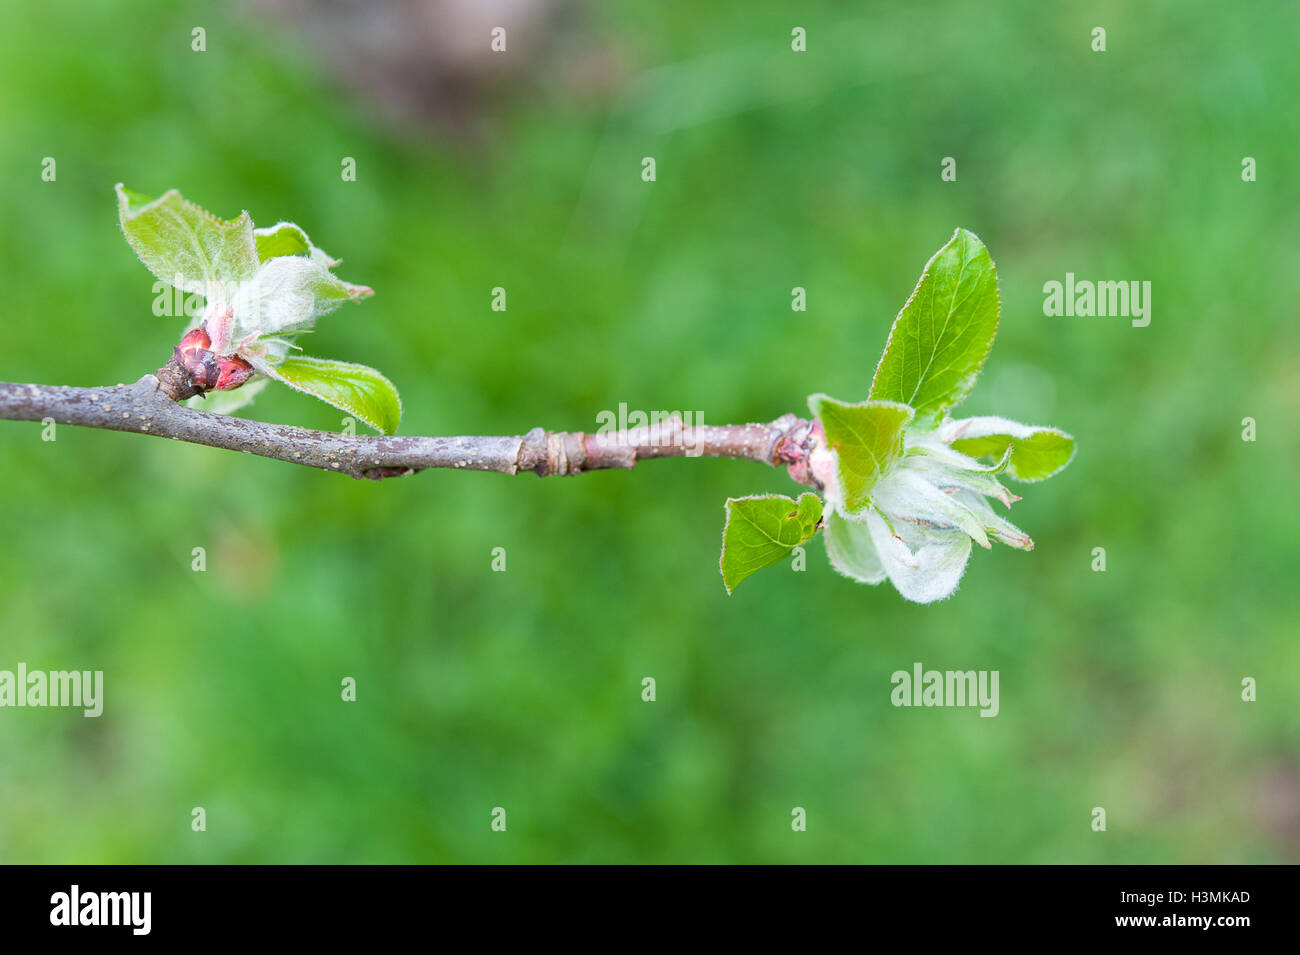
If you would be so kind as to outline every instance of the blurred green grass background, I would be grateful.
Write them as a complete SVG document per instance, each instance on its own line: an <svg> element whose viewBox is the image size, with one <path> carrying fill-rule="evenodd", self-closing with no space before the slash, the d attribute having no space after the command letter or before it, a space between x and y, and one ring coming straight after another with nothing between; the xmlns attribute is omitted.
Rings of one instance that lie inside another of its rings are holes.
<svg viewBox="0 0 1300 955"><path fill-rule="evenodd" d="M580 7L585 38L616 51L622 72L605 92L587 96L521 75L483 101L470 134L386 123L300 34L241 9L133 0L104 5L60 1L0 9L0 258L6 273L0 379L86 385L131 380L164 362L181 326L151 314L152 280L119 235L112 183L156 195L170 186L221 215L295 220L377 297L322 320L311 350L380 367L404 394L404 434L520 433L534 426L594 430L601 409L691 409L713 424L802 412L809 392L863 398L890 324L925 262L959 224L980 234L999 265L1004 314L995 350L966 410L1069 429L1081 451L1064 475L1027 489L1013 516L1039 548L976 553L955 598L925 608L836 577L815 541L804 573L771 568L727 598L716 570L725 496L794 489L784 474L739 461L668 461L565 481L445 472L371 484L179 443L65 427L47 444L36 425L0 421L0 668L103 668L107 702L97 721L68 710L0 710L0 862L1275 862L1300 860L1300 588L1296 587L1299 119L1295 4L1101 3L1088 10L1031 2L783 5L652 3ZM1000 670L1002 713L891 707L889 674L912 666ZM1041 284L1070 270L1081 278L1151 280L1153 322L1043 317ZM273 387L251 409L262 419L338 430L335 410ZM789 52L791 27L807 28L808 53ZM808 312L790 311L791 287L808 288ZM1259 680L1259 702L1240 702L1244 676ZM342 677L358 680L358 703L340 702ZM1260 180L1242 183L1241 157L1256 157ZM494 806L508 809L508 832L489 831ZM958 182L940 181L942 157L957 158ZM644 155L657 157L658 182L640 180ZM793 806L808 810L808 832L791 832ZM488 308L496 285L508 289L508 312ZM642 677L657 679L658 702L641 702ZM1106 807L1108 832L1090 830L1092 807ZM1096 25L1108 28L1108 52L1089 49ZM193 547L207 548L207 573L190 571ZM207 832L190 831L193 806L207 809ZM190 51L195 25L207 29L207 53ZM357 182L340 180L342 157L357 159ZM1108 571L1091 572L1093 547L1106 547ZM1244 416L1258 420L1258 441L1240 440ZM57 159L57 182L40 181L44 156ZM506 548L507 572L490 572L494 547Z"/></svg>

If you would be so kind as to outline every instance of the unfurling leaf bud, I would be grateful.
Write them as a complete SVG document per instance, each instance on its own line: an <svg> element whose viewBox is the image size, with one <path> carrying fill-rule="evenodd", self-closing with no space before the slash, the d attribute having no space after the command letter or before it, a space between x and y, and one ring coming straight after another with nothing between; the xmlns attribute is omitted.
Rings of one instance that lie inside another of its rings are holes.
<svg viewBox="0 0 1300 955"><path fill-rule="evenodd" d="M372 296L372 288L344 281L331 271L340 262L312 243L301 228L287 221L256 230L248 213L225 222L171 190L154 200L117 185L120 222L127 241L158 281L205 300L197 328L186 335L174 351L174 364L169 364L167 392L179 398L198 397L208 392L230 392L249 384L276 380L318 398L388 434L398 426L401 402L393 383L372 369L351 363L288 356L296 335L311 331L317 319L350 302ZM218 403L223 410L243 406L227 400Z"/></svg>

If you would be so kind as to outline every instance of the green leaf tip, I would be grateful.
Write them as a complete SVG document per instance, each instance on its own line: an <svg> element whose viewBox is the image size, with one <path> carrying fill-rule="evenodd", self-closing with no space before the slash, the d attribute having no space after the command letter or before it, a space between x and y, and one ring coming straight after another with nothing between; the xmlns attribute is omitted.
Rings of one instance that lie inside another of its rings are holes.
<svg viewBox="0 0 1300 955"><path fill-rule="evenodd" d="M254 229L256 248L259 260L263 262L274 257L309 254L313 247L305 232L294 223L280 222L271 227Z"/></svg>
<svg viewBox="0 0 1300 955"><path fill-rule="evenodd" d="M915 409L919 421L936 421L969 395L990 351L998 326L1000 307L996 268L986 248L975 234L959 227L950 240L931 257L912 293L895 320L869 390L869 398L903 403Z"/></svg>
<svg viewBox="0 0 1300 955"><path fill-rule="evenodd" d="M395 386L377 370L363 365L306 356L291 356L277 365L257 369L297 390L315 397L359 419L382 434L393 434L399 425L402 411L401 401Z"/></svg>
<svg viewBox="0 0 1300 955"><path fill-rule="evenodd" d="M762 568L775 564L789 557L795 548L809 540L819 530L822 513L822 500L813 493L803 493L797 501L784 495L763 495L727 499L720 567L727 593L732 594L739 583Z"/></svg>
<svg viewBox="0 0 1300 955"><path fill-rule="evenodd" d="M944 423L942 432L953 449L973 458L985 457L1004 461L1007 475L1022 482L1038 482L1057 474L1071 462L1076 452L1076 442L1072 435L1055 428L1024 425L1004 418L990 416L956 420Z"/></svg>

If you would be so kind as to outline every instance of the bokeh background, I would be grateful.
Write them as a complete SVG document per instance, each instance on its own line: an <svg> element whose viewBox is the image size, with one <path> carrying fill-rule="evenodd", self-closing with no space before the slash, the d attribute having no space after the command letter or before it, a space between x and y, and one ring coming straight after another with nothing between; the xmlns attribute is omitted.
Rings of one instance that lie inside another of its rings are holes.
<svg viewBox="0 0 1300 955"><path fill-rule="evenodd" d="M716 424L802 412L809 392L863 398L890 324L928 258L960 224L979 233L998 262L1004 308L994 353L964 410L1059 426L1077 435L1080 453L1065 474L1026 490L1012 517L1037 540L1036 552L977 551L954 598L929 607L836 577L814 541L804 573L778 566L725 596L717 564L725 497L795 489L783 473L740 461L665 461L568 480L441 472L373 484L151 438L64 428L47 444L38 425L0 421L0 667L104 669L106 710L97 721L70 710L0 710L0 860L7 862L1279 862L1300 860L1300 589L1296 584L1300 270L1297 266L1300 11L1293 2L1001 3L511 3L49 2L0 6L1 380L90 385L132 380L164 362L181 325L152 315L152 279L121 239L112 184L155 195L172 186L220 215L295 220L377 296L320 322L313 352L378 366L402 389L405 434L520 433L534 426L594 430L601 409L690 409ZM889 675L913 665L1000 670L1002 713L891 707ZM1153 282L1153 322L1044 317L1042 283L1065 275ZM274 386L249 411L267 420L338 430L339 412ZM507 54L487 51L494 25L507 26ZM792 27L807 29L808 52L790 52ZM358 680L358 702L340 702L343 677ZM957 158L958 181L940 181L942 157ZM492 287L508 289L508 311L489 309ZM808 311L791 312L792 287L808 289ZM641 157L657 158L657 182L641 181ZM507 833L489 830L495 806L508 809ZM641 702L642 677L657 679L657 703ZM791 832L792 807L808 810L807 832ZM1092 27L1107 28L1107 52L1091 51ZM191 832L192 807L207 809L207 832ZM1257 159L1258 182L1242 182L1242 157ZM1094 806L1108 810L1108 832L1091 831ZM1240 700L1245 676L1258 680L1258 702ZM1093 547L1107 548L1107 572L1092 572ZM207 572L190 570L195 546L207 548Z"/></svg>

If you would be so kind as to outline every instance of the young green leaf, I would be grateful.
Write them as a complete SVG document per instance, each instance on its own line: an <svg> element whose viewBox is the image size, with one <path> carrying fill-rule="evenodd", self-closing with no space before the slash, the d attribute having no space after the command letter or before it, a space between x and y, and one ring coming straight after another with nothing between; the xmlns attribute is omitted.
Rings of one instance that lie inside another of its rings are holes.
<svg viewBox="0 0 1300 955"><path fill-rule="evenodd" d="M1055 428L1029 426L1007 419L989 416L952 421L945 424L941 432L951 443L953 449L971 457L990 456L996 460L1010 453L1005 473L1018 480L1028 482L1040 481L1056 474L1069 464L1075 452L1075 441L1072 436Z"/></svg>
<svg viewBox="0 0 1300 955"><path fill-rule="evenodd" d="M820 393L809 397L809 406L812 413L822 424L828 446L837 453L839 485L843 498L842 505L849 514L856 514L868 504L870 492L880 478L887 474L902 453L904 431L913 419L913 410L905 405L887 401L867 401L856 404L844 403Z"/></svg>
<svg viewBox="0 0 1300 955"><path fill-rule="evenodd" d="M974 233L958 228L952 239L931 258L911 296L896 318L870 390L869 398L902 403L915 409L918 422L936 421L969 394L989 353L998 324L999 304L996 269L987 250Z"/></svg>
<svg viewBox="0 0 1300 955"><path fill-rule="evenodd" d="M257 253L260 261L264 262L271 258L309 253L312 246L304 231L295 224L282 221L270 227L254 229Z"/></svg>
<svg viewBox="0 0 1300 955"><path fill-rule="evenodd" d="M822 514L822 501L814 494L804 492L797 501L782 495L754 496L727 500L723 546L720 563L725 586L729 595L742 580L763 568L779 562L790 556L794 548L810 539L817 531Z"/></svg>
<svg viewBox="0 0 1300 955"><path fill-rule="evenodd" d="M121 226L128 242L148 269L160 280L184 291L210 295L212 284L245 281L256 272L258 260L251 219L246 211L232 221L221 220L200 207L183 199L177 190L170 190L155 200L126 189L119 182L116 187Z"/></svg>
<svg viewBox="0 0 1300 955"><path fill-rule="evenodd" d="M384 434L393 434L401 420L401 403L397 390L389 380L376 370L362 365L305 356L290 356L277 365L255 362L258 371L344 411Z"/></svg>

